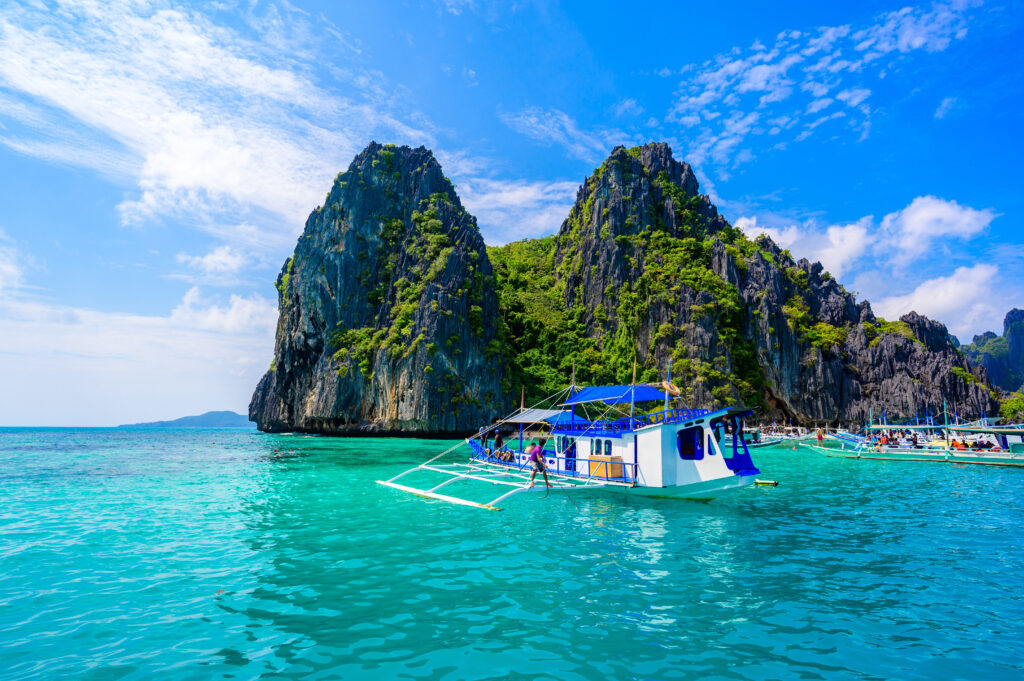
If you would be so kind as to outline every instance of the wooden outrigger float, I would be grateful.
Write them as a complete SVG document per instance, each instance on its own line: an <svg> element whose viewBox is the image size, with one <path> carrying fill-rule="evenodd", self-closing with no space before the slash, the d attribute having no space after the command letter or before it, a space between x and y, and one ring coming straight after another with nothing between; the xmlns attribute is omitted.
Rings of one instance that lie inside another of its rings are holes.
<svg viewBox="0 0 1024 681"><path fill-rule="evenodd" d="M429 499L490 510L499 510L498 504L516 495L532 491L549 493L606 492L706 500L754 484L758 471L751 459L743 433L742 417L750 413L745 407L731 407L715 411L669 407L670 394L652 386L634 385L577 388L574 384L545 400L558 408L522 408L464 442L473 453L468 462L441 464L435 462L462 446L463 442L427 461L378 484ZM540 452L549 484L532 485L530 453L525 447L526 426L546 428L551 432ZM500 495L486 501L475 501L448 492L449 486L466 481L502 487ZM492 434L508 426L519 426L518 446L491 447ZM417 473L445 476L442 480L415 487L402 479ZM663 402L664 409L636 417L636 403ZM587 405L605 407L598 419L590 420L576 413ZM629 404L629 415L614 419L605 418L613 408Z"/></svg>

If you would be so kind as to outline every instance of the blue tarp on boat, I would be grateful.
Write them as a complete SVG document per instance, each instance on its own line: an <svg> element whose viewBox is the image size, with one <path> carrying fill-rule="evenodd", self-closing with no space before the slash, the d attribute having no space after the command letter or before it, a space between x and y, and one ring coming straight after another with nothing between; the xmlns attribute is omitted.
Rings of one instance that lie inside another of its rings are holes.
<svg viewBox="0 0 1024 681"><path fill-rule="evenodd" d="M590 421L577 415L573 415L571 412L565 411L544 420L553 426L568 426L574 424L583 426L591 423Z"/></svg>
<svg viewBox="0 0 1024 681"><path fill-rule="evenodd" d="M592 402L601 402L607 405L648 401L663 401L667 395L659 389L643 385L622 385L620 386L605 386L584 388L564 402L562 406L567 406Z"/></svg>

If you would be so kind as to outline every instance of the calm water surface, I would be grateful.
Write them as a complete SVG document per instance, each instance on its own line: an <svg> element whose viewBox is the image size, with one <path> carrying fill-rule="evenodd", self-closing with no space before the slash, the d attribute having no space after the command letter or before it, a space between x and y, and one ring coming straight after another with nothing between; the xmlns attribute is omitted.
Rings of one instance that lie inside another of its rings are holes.
<svg viewBox="0 0 1024 681"><path fill-rule="evenodd" d="M765 477L782 481L778 488L754 488L713 503L564 495L513 499L500 514L416 499L372 483L444 449L449 442L271 436L232 430L36 430L0 429L0 679L484 679L1020 679L1024 673L1024 552L1019 545L1024 519L1024 470L919 463L834 460L806 450L776 449L755 453Z"/></svg>

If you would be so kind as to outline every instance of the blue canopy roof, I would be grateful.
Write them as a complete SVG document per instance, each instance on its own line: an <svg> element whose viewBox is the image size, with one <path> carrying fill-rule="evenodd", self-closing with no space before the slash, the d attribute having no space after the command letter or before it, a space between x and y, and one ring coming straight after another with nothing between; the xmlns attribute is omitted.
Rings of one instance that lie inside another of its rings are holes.
<svg viewBox="0 0 1024 681"><path fill-rule="evenodd" d="M544 420L553 426L566 426L572 424L586 425L592 423L578 415L573 415L571 412L565 411L547 418Z"/></svg>
<svg viewBox="0 0 1024 681"><path fill-rule="evenodd" d="M587 387L582 389L563 403L563 406L575 405L590 402L601 402L608 405L634 402L653 401L660 401L666 399L666 393L656 388L643 385L622 385L616 386Z"/></svg>

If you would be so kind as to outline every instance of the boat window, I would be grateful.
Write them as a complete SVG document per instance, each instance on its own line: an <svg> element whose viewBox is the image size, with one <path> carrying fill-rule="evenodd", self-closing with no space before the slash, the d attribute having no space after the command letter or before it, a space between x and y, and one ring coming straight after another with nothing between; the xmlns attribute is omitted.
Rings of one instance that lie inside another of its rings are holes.
<svg viewBox="0 0 1024 681"><path fill-rule="evenodd" d="M594 455L600 455L602 450L602 443L600 439L593 440L594 445L592 453Z"/></svg>
<svg viewBox="0 0 1024 681"><path fill-rule="evenodd" d="M681 459L686 460L699 460L704 457L703 436L703 428L699 426L680 430L677 435L677 450Z"/></svg>
<svg viewBox="0 0 1024 681"><path fill-rule="evenodd" d="M607 456L611 456L612 444L610 440L606 440L604 444L605 449L604 449L606 457Z"/></svg>

